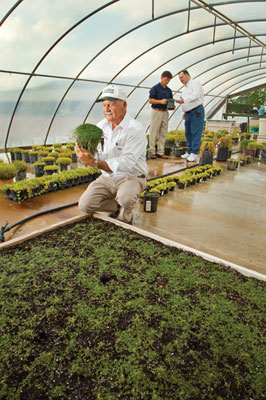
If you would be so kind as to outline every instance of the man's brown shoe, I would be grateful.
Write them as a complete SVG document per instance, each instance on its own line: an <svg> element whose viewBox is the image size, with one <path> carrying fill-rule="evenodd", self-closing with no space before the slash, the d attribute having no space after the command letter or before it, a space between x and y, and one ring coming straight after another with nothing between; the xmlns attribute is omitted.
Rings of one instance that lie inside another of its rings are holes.
<svg viewBox="0 0 266 400"><path fill-rule="evenodd" d="M117 210L113 213L109 214L109 217L113 218L117 218L119 216L121 207L118 203L117 208Z"/></svg>
<svg viewBox="0 0 266 400"><path fill-rule="evenodd" d="M155 154L151 154L150 158L152 159L156 159L157 158Z"/></svg>
<svg viewBox="0 0 266 400"><path fill-rule="evenodd" d="M163 154L157 154L157 157L160 158L164 159L168 159L169 157Z"/></svg>

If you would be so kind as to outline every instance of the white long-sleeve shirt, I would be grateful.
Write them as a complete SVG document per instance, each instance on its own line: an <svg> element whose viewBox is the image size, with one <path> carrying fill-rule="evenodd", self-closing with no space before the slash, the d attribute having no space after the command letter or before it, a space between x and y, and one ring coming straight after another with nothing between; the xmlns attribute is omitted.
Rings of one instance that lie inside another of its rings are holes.
<svg viewBox="0 0 266 400"><path fill-rule="evenodd" d="M202 86L200 82L196 80L190 79L187 84L183 87L182 94L182 98L184 99L184 103L182 104L182 108L183 112L187 112L200 105L203 104L204 94L204 92Z"/></svg>
<svg viewBox="0 0 266 400"><path fill-rule="evenodd" d="M100 144L98 147L98 156L100 160L105 160L109 167L114 172L110 173L105 171L101 171L104 176L117 178L129 176L138 176L143 175L147 176L148 170L146 160L146 154L147 138L144 128L141 123L140 123L126 114L121 123L112 131L112 124L105 119L102 120L96 125L103 130L104 144L103 151Z"/></svg>

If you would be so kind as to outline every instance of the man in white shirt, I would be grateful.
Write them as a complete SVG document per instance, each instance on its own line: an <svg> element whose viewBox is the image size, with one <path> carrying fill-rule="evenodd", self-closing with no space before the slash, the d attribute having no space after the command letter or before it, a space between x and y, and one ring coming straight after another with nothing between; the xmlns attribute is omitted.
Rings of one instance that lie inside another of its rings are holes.
<svg viewBox="0 0 266 400"><path fill-rule="evenodd" d="M197 155L200 149L201 140L203 128L204 120L204 109L203 104L204 92L202 86L199 81L193 80L187 70L182 70L179 74L179 78L181 82L184 86L182 91L182 95L179 100L176 100L176 102L182 105L183 117L185 121L185 134L187 142L188 147L187 151L184 155L180 156L190 162L197 161L198 157Z"/></svg>
<svg viewBox="0 0 266 400"><path fill-rule="evenodd" d="M105 118L96 125L103 130L104 145L102 150L101 144L98 147L97 154L93 155L86 150L76 145L76 153L79 159L87 165L96 167L102 170L101 176L91 183L79 199L79 209L87 213L92 213L96 211L108 211L113 212L112 216L128 223L132 223L133 213L133 209L136 203L138 195L143 191L146 186L146 178L148 171L146 160L146 152L147 140L144 128L139 122L132 118L126 113L127 107L127 98L125 93L121 87L114 85L110 85L103 89L102 93L98 101L102 101L103 111Z"/></svg>

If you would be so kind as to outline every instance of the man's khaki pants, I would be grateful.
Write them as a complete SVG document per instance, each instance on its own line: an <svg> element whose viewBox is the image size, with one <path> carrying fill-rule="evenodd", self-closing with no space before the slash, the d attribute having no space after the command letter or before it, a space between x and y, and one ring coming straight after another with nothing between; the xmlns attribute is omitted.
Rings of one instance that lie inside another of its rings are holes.
<svg viewBox="0 0 266 400"><path fill-rule="evenodd" d="M155 149L155 145L157 137L158 137L157 148L157 154L161 154L160 155L164 154L164 149L165 141L168 129L168 121L169 113L167 110L163 111L155 110L151 110L150 133L150 138L149 143L151 155L156 153Z"/></svg>
<svg viewBox="0 0 266 400"><path fill-rule="evenodd" d="M130 222L133 215L133 209L137 201L138 196L145 188L147 183L146 178L141 178L134 176L119 178L112 178L101 176L91 183L79 199L79 209L84 212L91 213L98 211L116 212L118 203L121 207L119 217L117 218L125 222Z"/></svg>

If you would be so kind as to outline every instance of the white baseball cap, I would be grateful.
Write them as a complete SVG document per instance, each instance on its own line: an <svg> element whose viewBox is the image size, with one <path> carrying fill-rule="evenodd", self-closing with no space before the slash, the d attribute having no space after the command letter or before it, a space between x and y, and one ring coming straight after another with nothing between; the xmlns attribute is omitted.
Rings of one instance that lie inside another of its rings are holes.
<svg viewBox="0 0 266 400"><path fill-rule="evenodd" d="M99 99L95 101L97 102L101 102L105 100L108 100L113 101L118 100L127 101L127 97L126 94L122 88L118 86L114 85L107 85L103 90Z"/></svg>

